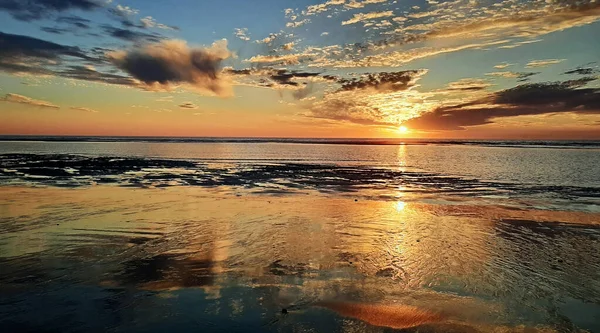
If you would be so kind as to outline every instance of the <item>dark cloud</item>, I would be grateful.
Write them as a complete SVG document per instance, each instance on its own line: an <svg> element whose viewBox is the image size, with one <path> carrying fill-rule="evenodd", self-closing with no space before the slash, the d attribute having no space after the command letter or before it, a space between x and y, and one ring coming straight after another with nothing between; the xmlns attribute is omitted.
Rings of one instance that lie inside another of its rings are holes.
<svg viewBox="0 0 600 333"><path fill-rule="evenodd" d="M570 75L574 75L573 74L589 76L589 75L593 75L600 72L598 69L590 67L585 67L581 66L571 70L567 71L562 74ZM587 65L590 65L594 63L591 63Z"/></svg>
<svg viewBox="0 0 600 333"><path fill-rule="evenodd" d="M0 71L16 74L21 74L44 75L52 75L53 73L52 71L40 66L35 64L31 65L26 64L22 63L13 63L4 61L0 58Z"/></svg>
<svg viewBox="0 0 600 333"><path fill-rule="evenodd" d="M198 106L190 102L186 102L179 105L177 105L181 108L188 109L198 109Z"/></svg>
<svg viewBox="0 0 600 333"><path fill-rule="evenodd" d="M58 23L62 23L67 24L73 27L81 29L88 29L90 28L89 24L91 21L74 15L70 15L68 16L61 16L56 19L57 24Z"/></svg>
<svg viewBox="0 0 600 333"><path fill-rule="evenodd" d="M572 112L594 114L600 114L600 89L583 87L588 83L597 79L592 77L560 82L525 84L509 89L497 92L487 97L472 102L451 106L437 108L418 117L408 120L404 124L412 128L430 130L461 130L466 127L492 123L496 119L506 117Z"/></svg>
<svg viewBox="0 0 600 333"><path fill-rule="evenodd" d="M22 74L49 75L55 73L49 68L59 66L65 57L71 57L90 62L95 62L100 60L87 55L77 47L67 46L27 36L8 34L0 32L0 71Z"/></svg>
<svg viewBox="0 0 600 333"><path fill-rule="evenodd" d="M199 89L223 96L230 94L230 88L227 83L219 77L221 62L231 56L231 52L227 48L227 40L216 42L209 48L189 48L184 41L163 41L159 43L149 45L127 52L113 52L109 56L114 65L142 82L149 88L168 88L174 84L188 84Z"/></svg>
<svg viewBox="0 0 600 333"><path fill-rule="evenodd" d="M345 91L372 88L382 92L389 92L405 90L413 85L414 85L416 79L426 72L422 70L406 70L408 71L372 73L363 75L357 79L340 79L338 82L342 85L340 89Z"/></svg>
<svg viewBox="0 0 600 333"><path fill-rule="evenodd" d="M285 69L261 68L233 69L229 68L224 70L224 74L242 77L246 80L238 81L239 84L246 84L255 86L275 88L286 88L295 89L292 93L293 97L297 99L302 99L313 93L314 81L324 81L337 82L338 78L330 75L321 75L321 73L311 72L296 71Z"/></svg>
<svg viewBox="0 0 600 333"><path fill-rule="evenodd" d="M39 75L53 75L73 79L120 85L137 85L136 81L129 77L113 73L101 73L89 64L101 65L106 62L102 58L107 49L97 48L91 51L92 56L87 55L83 51L76 47L67 46L26 36L0 33L0 71L11 73ZM65 67L62 62L65 57L72 57L88 65L73 64Z"/></svg>
<svg viewBox="0 0 600 333"><path fill-rule="evenodd" d="M225 70L223 70L227 73L235 75L250 75L254 72L253 71L252 69L244 69L238 70L229 68Z"/></svg>
<svg viewBox="0 0 600 333"><path fill-rule="evenodd" d="M74 9L88 11L103 7L102 3L100 1L90 0L0 0L0 9L7 12L16 19L24 21L28 21L37 20L49 17L58 12L63 12Z"/></svg>
<svg viewBox="0 0 600 333"><path fill-rule="evenodd" d="M41 27L40 30L42 30L42 31L54 34L63 34L69 32L69 30L68 29L52 27Z"/></svg>
<svg viewBox="0 0 600 333"><path fill-rule="evenodd" d="M157 34L153 34L142 32L137 31L130 29L123 29L108 25L103 25L102 28L106 34L119 39L131 42L145 41L150 42L158 42L162 39L161 35Z"/></svg>
<svg viewBox="0 0 600 333"><path fill-rule="evenodd" d="M0 62L4 62L8 59L15 59L23 60L24 57L31 57L55 60L62 56L68 56L90 60L90 58L77 47L61 45L59 44L31 37L20 35L8 34L0 32Z"/></svg>
<svg viewBox="0 0 600 333"><path fill-rule="evenodd" d="M270 79L271 79L279 84L284 85L298 86L300 83L293 81L293 79L298 78L307 78L319 76L319 73L304 72L292 71L288 71L284 69L276 70L273 74L269 75Z"/></svg>
<svg viewBox="0 0 600 333"><path fill-rule="evenodd" d="M137 83L132 78L112 73L106 73L100 72L93 68L88 66L73 65L67 67L69 68L56 72L54 74L67 78L88 81L95 82L119 85L124 85L133 86Z"/></svg>

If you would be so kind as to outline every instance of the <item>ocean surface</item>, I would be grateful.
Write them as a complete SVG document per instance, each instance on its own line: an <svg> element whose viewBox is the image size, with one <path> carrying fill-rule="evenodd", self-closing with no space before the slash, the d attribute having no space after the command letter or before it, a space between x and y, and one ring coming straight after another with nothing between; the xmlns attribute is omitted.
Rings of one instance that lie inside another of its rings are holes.
<svg viewBox="0 0 600 333"><path fill-rule="evenodd" d="M47 137L0 137L0 332L154 332L173 331L238 332L600 332L600 141L525 141L266 139Z"/></svg>

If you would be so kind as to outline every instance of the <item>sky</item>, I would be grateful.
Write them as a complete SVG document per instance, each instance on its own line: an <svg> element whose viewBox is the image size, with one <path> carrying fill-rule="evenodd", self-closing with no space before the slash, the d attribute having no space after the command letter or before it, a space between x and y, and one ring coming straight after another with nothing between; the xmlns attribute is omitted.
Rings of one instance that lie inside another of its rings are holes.
<svg viewBox="0 0 600 333"><path fill-rule="evenodd" d="M600 139L600 0L518 0L496 1L474 0L293 0L218 0L0 0L0 135L40 135L246 137L427 138L504 139Z"/></svg>

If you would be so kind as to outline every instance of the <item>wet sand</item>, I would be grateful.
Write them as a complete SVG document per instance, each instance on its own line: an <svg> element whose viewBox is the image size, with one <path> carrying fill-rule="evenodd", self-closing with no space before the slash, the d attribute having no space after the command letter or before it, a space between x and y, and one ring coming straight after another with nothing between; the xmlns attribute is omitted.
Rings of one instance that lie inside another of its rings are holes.
<svg viewBox="0 0 600 333"><path fill-rule="evenodd" d="M266 195L234 187L203 188L199 187L130 188L108 185L74 188L0 186L0 291L4 297L0 307L4 326L13 331L34 330L49 326L60 331L136 331L186 329L265 331L373 331L404 328L416 332L577 332L581 329L599 330L600 306L600 213L526 209L470 198L440 198L432 203L404 193L395 200L367 199L363 195L299 194ZM290 309L287 315L280 314L283 308Z"/></svg>

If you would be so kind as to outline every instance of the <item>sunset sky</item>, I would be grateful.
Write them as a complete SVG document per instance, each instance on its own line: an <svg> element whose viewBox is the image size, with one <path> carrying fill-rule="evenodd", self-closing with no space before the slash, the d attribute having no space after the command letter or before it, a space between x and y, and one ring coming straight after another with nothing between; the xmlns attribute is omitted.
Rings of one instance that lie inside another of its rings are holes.
<svg viewBox="0 0 600 333"><path fill-rule="evenodd" d="M0 0L0 134L39 135L200 136L244 137L386 137L536 139L600 139L600 0L489 1L481 0L332 0L326 1L238 0Z"/></svg>

